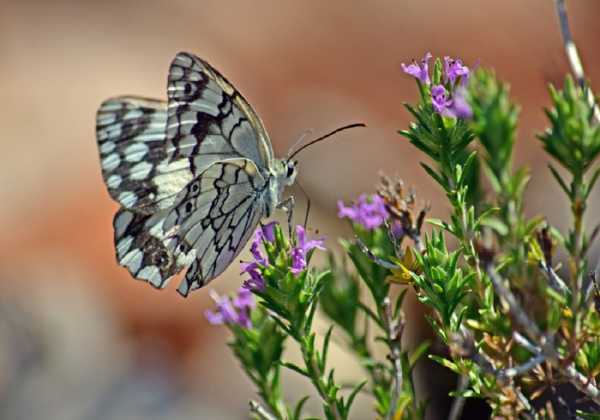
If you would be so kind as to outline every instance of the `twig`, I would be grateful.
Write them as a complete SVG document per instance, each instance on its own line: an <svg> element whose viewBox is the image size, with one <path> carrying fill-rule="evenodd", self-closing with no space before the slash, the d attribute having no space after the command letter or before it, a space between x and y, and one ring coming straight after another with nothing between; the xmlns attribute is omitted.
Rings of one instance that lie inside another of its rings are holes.
<svg viewBox="0 0 600 420"><path fill-rule="evenodd" d="M546 360L546 356L542 354L540 350L534 347L533 352L536 355L526 362L520 365L505 369L496 368L490 361L488 356L480 349L476 347L472 332L465 328L461 328L461 333L453 335L451 348L454 352L462 357L466 357L476 363L485 372L494 376L500 381L505 382L515 377L523 374L531 370Z"/></svg>
<svg viewBox="0 0 600 420"><path fill-rule="evenodd" d="M260 419L265 420L277 420L277 418L271 414L255 400L251 400L249 401L250 409L251 413L253 413L257 415Z"/></svg>
<svg viewBox="0 0 600 420"><path fill-rule="evenodd" d="M540 354L533 357L526 362L520 365L514 367L508 368L500 372L502 375L508 378L512 378L523 374L531 370L546 360L546 356Z"/></svg>
<svg viewBox="0 0 600 420"><path fill-rule="evenodd" d="M530 402L521 391L519 388L515 388L516 395L519 401L523 406L527 412L527 414L523 413L521 413L522 416L525 415L525 418L532 419L533 419L537 418L536 414L532 407Z"/></svg>
<svg viewBox="0 0 600 420"><path fill-rule="evenodd" d="M484 269L487 275L490 279L497 293L507 304L510 312L516 321L533 341L538 342L544 338L539 328L529 317L521 306L512 292L509 288L505 286L504 281L497 273L495 269L489 261L483 261L484 265ZM551 350L555 353L554 349Z"/></svg>
<svg viewBox="0 0 600 420"><path fill-rule="evenodd" d="M543 261L540 261L539 265L541 269L547 277L549 282L550 287L564 296L570 294L571 292L569 288L563 280L558 275L553 268Z"/></svg>
<svg viewBox="0 0 600 420"><path fill-rule="evenodd" d="M513 335L513 339L520 345L529 351L534 354L540 354L540 350L539 348L534 346L528 339L518 332L514 330Z"/></svg>
<svg viewBox="0 0 600 420"><path fill-rule="evenodd" d="M493 284L497 294L507 302L509 309L515 320L527 333L536 344L536 351L540 356L543 355L580 391L597 404L600 405L600 390L594 385L590 379L586 377L578 371L573 363L564 366L560 363L558 351L552 345L553 341L553 337L548 338L542 335L538 327L527 315L513 294L503 283L503 281L492 266L490 262L486 260L485 265L486 272Z"/></svg>
<svg viewBox="0 0 600 420"><path fill-rule="evenodd" d="M586 377L578 371L573 363L572 363L567 366L559 369L564 376L566 376L575 387L589 398L598 405L600 405L600 389L594 385L591 379Z"/></svg>
<svg viewBox="0 0 600 420"><path fill-rule="evenodd" d="M462 414L466 400L466 398L462 396L458 396L454 398L448 418L448 420L459 420ZM459 378L458 383L456 388L457 392L462 392L468 387L469 383L469 378L465 375L461 375Z"/></svg>
<svg viewBox="0 0 600 420"><path fill-rule="evenodd" d="M399 269L400 267L396 264L392 263L377 256L364 244L361 239L356 236L355 239L357 245L364 254L376 264L382 267L390 270Z"/></svg>
<svg viewBox="0 0 600 420"><path fill-rule="evenodd" d="M565 50L572 72L581 88L585 88L585 75L582 63L575 44L573 40L569 24L566 7L565 0L555 0L555 4L558 17ZM594 118L596 122L600 122L600 110L590 89L586 89L588 101L594 112Z"/></svg>
<svg viewBox="0 0 600 420"><path fill-rule="evenodd" d="M392 364L393 375L390 406L387 416L389 420L394 419L396 415L397 406L403 382L401 360L401 339L404 328L404 323L402 319L395 319L393 313L389 297L386 297L383 302L383 307L384 319L386 330L387 340L390 351L389 358Z"/></svg>

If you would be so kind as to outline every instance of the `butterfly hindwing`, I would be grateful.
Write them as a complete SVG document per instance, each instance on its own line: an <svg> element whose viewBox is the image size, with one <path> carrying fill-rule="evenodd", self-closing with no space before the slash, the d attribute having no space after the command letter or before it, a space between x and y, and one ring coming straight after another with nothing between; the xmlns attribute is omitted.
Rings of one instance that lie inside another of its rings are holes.
<svg viewBox="0 0 600 420"><path fill-rule="evenodd" d="M191 179L188 160L169 162L165 147L165 133L167 118L167 107L164 101L135 97L116 97L103 102L97 114L97 141L100 154L103 178L112 197L124 207L148 214L152 213L158 209L169 207L175 196Z"/></svg>
<svg viewBox="0 0 600 420"><path fill-rule="evenodd" d="M255 229L263 213L262 204L267 183L254 163L246 158L226 161L217 162L210 166L196 178L177 196L174 207L167 215L163 226L164 230L173 232L168 246L172 253L179 252L195 258L178 290L184 297L190 291L203 286L224 271L242 249Z"/></svg>
<svg viewBox="0 0 600 420"><path fill-rule="evenodd" d="M178 273L189 263L185 256L176 249L171 250L167 245L169 241L164 232L163 225L167 211L158 212L153 215L148 215L121 208L116 214L113 221L114 231L114 239L118 263L127 268L133 277L146 281L156 288L163 288L169 278Z"/></svg>
<svg viewBox="0 0 600 420"><path fill-rule="evenodd" d="M260 168L266 168L271 162L273 153L270 142L261 120L243 97L225 78L206 62L191 54L179 53L172 62L169 72L168 89L167 152L171 160L185 158L189 160L191 169L196 176L213 163L222 160L236 158L245 158L251 160Z"/></svg>

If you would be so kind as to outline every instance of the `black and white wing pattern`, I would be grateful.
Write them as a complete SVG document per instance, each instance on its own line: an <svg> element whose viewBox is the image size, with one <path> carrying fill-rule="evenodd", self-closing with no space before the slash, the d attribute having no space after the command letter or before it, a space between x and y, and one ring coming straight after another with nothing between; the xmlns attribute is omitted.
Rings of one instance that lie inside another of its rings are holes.
<svg viewBox="0 0 600 420"><path fill-rule="evenodd" d="M166 216L163 228L169 235L168 249L173 255L182 254L187 259L195 258L177 290L185 297L190 291L201 287L223 272L240 252L254 231L263 213L264 197L266 182L255 164L246 158L216 162L199 175L177 196L174 207Z"/></svg>
<svg viewBox="0 0 600 420"><path fill-rule="evenodd" d="M161 208L168 208L176 195L192 178L187 159L176 162L169 161L165 146L165 134L167 119L167 104L163 101L137 97L125 96L110 99L102 103L97 113L96 127L97 131L97 142L100 154L103 177L111 197L120 203L123 207L150 214Z"/></svg>
<svg viewBox="0 0 600 420"><path fill-rule="evenodd" d="M127 268L133 277L146 281L156 288L163 288L169 278L178 273L192 261L177 249L168 249L168 239L162 226L169 210L164 210L151 215L144 214L121 208L116 214L113 221L114 231L114 240L118 263Z"/></svg>
<svg viewBox="0 0 600 420"><path fill-rule="evenodd" d="M195 177L214 162L230 159L245 158L255 163L260 170L265 169L271 164L273 157L272 147L264 126L260 119L242 95L216 70L205 61L189 53L179 53L170 66L168 82L168 113L166 137L167 141L167 152L171 161L186 158Z"/></svg>
<svg viewBox="0 0 600 420"><path fill-rule="evenodd" d="M168 72L168 102L129 96L110 99L102 104L97 115L97 140L101 159L102 173L110 194L122 206L114 218L116 258L135 277L146 281L158 288L163 288L171 277L190 266L178 290L184 297L190 291L201 287L224 271L250 238L265 210L265 192L274 161L271 143L261 120L240 93L218 72L206 62L191 54L179 53L172 62Z"/></svg>

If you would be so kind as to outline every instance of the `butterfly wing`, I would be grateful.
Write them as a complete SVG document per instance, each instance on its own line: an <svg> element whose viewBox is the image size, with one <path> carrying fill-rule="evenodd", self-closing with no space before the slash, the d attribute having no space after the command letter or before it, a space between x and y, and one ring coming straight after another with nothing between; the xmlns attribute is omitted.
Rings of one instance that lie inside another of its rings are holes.
<svg viewBox="0 0 600 420"><path fill-rule="evenodd" d="M123 207L150 214L161 208L168 208L172 203L175 196L192 178L187 159L172 162L168 159L165 144L165 132L167 120L167 104L163 101L137 97L125 96L110 99L102 103L97 113L97 142L100 154L103 177L111 197L120 203Z"/></svg>
<svg viewBox="0 0 600 420"><path fill-rule="evenodd" d="M250 159L236 159L217 162L210 166L189 184L177 197L174 207L166 216L163 227L164 231L171 232L168 248L173 253L180 253L194 259L178 290L185 297L190 291L201 287L223 272L243 248L255 229L263 213L264 205L264 194L267 184L257 167Z"/></svg>
<svg viewBox="0 0 600 420"><path fill-rule="evenodd" d="M114 239L118 263L127 268L133 277L146 281L157 288L163 288L169 278L178 273L192 261L176 249L171 250L168 246L169 239L164 232L163 226L168 210L164 210L151 215L135 212L122 207L116 214L113 221L114 229Z"/></svg>
<svg viewBox="0 0 600 420"><path fill-rule="evenodd" d="M168 113L166 137L167 141L167 152L171 161L177 161L184 158L189 160L189 165L195 177L215 162L227 159L245 158L254 162L259 169L268 168L273 158L272 147L264 126L260 119L242 95L216 70L205 61L189 53L179 53L171 64L168 81Z"/></svg>
<svg viewBox="0 0 600 420"><path fill-rule="evenodd" d="M273 156L270 140L260 119L245 99L222 75L206 62L191 54L179 52L170 66L168 81L168 106L164 101L128 96L109 99L103 103L97 113L97 140L100 153L103 176L111 196L124 207L148 214L171 207L175 197L190 181L214 162L226 159L245 158L252 160L260 169L267 168L271 163Z"/></svg>

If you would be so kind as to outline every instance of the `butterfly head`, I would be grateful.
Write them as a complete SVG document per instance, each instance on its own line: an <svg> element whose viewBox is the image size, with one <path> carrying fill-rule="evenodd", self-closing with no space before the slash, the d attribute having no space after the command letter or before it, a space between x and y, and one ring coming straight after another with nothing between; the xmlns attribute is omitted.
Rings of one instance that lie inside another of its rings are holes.
<svg viewBox="0 0 600 420"><path fill-rule="evenodd" d="M282 160L284 174L283 181L284 185L289 186L293 184L296 178L297 174L297 160Z"/></svg>

